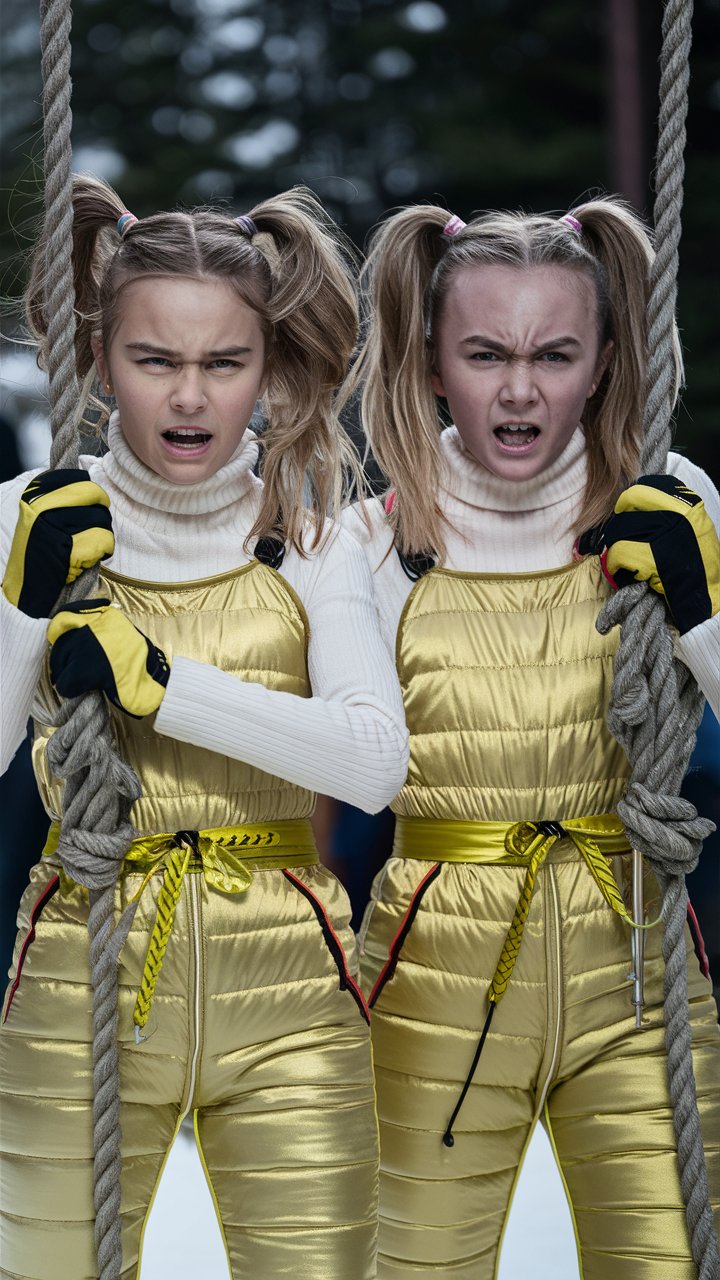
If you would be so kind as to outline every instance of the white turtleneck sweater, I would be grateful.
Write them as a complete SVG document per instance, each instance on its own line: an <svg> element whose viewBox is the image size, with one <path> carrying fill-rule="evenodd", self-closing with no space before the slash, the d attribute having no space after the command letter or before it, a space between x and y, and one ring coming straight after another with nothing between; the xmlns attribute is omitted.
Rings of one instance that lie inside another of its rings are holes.
<svg viewBox="0 0 720 1280"><path fill-rule="evenodd" d="M544 473L530 481L514 482L500 479L480 464L465 448L456 427L442 432L441 448L444 470L439 504L449 523L444 529L447 550L444 566L455 571L474 572L516 573L558 568L573 561L574 530L586 485L587 463L583 430L579 426L562 454ZM374 578L376 596L386 639L394 647L401 611L413 586L393 549L382 503L376 498L367 503L370 530L357 506L344 513L343 522L364 547ZM676 654L688 666L720 719L720 615L716 615L676 640ZM720 498L707 474L686 459L671 452L667 469L700 495L716 528L720 528Z"/></svg>
<svg viewBox="0 0 720 1280"><path fill-rule="evenodd" d="M338 527L323 548L305 558L289 548L279 571L304 604L310 628L308 664L312 696L307 699L239 679L216 668L177 655L174 659L166 692L155 722L155 731L244 761L295 784L342 799L372 813L390 802L404 781L407 765L407 731L392 655L380 632L369 569L361 548L347 531ZM109 495L117 548L107 566L122 575L143 581L178 582L206 578L248 563L243 544L258 511L261 483L252 472L259 451L255 437L249 430L229 463L208 480L188 486L171 485L141 463L125 442L116 413L109 424L109 452L103 458L83 457L80 463ZM48 619L32 619L13 607L0 591L0 641L2 656L0 772L4 771L23 738L45 652ZM0 487L0 578L4 572L15 526L20 495L35 472L29 472Z"/></svg>

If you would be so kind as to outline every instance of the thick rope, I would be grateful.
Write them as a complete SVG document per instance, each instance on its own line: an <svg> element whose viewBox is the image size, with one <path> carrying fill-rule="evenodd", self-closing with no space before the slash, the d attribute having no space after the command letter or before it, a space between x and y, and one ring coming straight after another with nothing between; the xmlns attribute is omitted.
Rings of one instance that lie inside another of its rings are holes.
<svg viewBox="0 0 720 1280"><path fill-rule="evenodd" d="M98 693L64 704L46 754L54 773L65 780L62 827L58 851L68 875L90 890L89 951L93 993L93 1120L95 1240L100 1280L119 1280L122 1264L120 1229L120 1114L117 1021L118 1000L117 969L119 955L133 916L126 911L118 929L114 927L115 882L133 832L127 816L140 791L136 777L116 754L106 703ZM76 466L78 449L76 423L78 400L74 345L75 325L72 253L70 25L71 15L69 0L41 0L41 32L45 165L45 220L47 240L45 311L48 327L48 364L52 444L49 464L54 467ZM83 574L67 595L76 600L95 588L98 572Z"/></svg>
<svg viewBox="0 0 720 1280"><path fill-rule="evenodd" d="M688 900L684 876L696 866L705 839L714 825L698 816L694 806L678 795L691 756L704 701L688 670L675 659L664 604L644 583L624 588L608 601L597 622L603 634L619 623L621 630L608 723L632 764L630 782L618 809L632 844L643 852L655 872L663 895L664 1014L668 1077L681 1183L692 1253L700 1280L720 1280L720 1253L710 1203L692 1060L685 928ZM648 306L647 391L641 473L665 471L670 444L673 403L673 342L684 167L685 127L693 0L666 0L663 19L655 213L656 247Z"/></svg>
<svg viewBox="0 0 720 1280"><path fill-rule="evenodd" d="M53 439L51 466L72 464L58 462L60 457L76 455L74 416L77 406L77 385L74 352L75 325L72 262L73 211L71 193L71 115L70 42L71 12L68 0L41 0L41 27L40 34L42 57L44 135L45 220L47 243L45 306L48 328L48 361L51 431Z"/></svg>

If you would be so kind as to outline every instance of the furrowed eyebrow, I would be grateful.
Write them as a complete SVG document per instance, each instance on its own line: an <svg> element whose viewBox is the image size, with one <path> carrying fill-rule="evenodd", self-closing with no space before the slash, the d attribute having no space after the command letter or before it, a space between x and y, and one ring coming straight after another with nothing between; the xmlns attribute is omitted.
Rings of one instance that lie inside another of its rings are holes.
<svg viewBox="0 0 720 1280"><path fill-rule="evenodd" d="M252 353L253 348L236 346L210 352L209 355L214 358L230 357L248 354Z"/></svg>
<svg viewBox="0 0 720 1280"><path fill-rule="evenodd" d="M579 340L571 336L564 336L543 344L535 350L537 354L548 350L552 350L561 347L579 347L582 345Z"/></svg>
<svg viewBox="0 0 720 1280"><path fill-rule="evenodd" d="M148 343L129 343L125 345L127 350L132 350L178 359L180 353L166 348L158 347Z"/></svg>
<svg viewBox="0 0 720 1280"><path fill-rule="evenodd" d="M182 359L182 354L178 352L146 343L126 343L126 349L170 358L178 360ZM253 348L236 346L220 350L210 351L205 358L222 358L242 355L251 353Z"/></svg>
<svg viewBox="0 0 720 1280"><path fill-rule="evenodd" d="M507 354L509 350L503 344L483 335L473 335L461 340L461 346L481 346L498 353ZM534 353L538 354L546 351L568 346L580 347L581 343L575 338L568 335L549 341L534 349Z"/></svg>

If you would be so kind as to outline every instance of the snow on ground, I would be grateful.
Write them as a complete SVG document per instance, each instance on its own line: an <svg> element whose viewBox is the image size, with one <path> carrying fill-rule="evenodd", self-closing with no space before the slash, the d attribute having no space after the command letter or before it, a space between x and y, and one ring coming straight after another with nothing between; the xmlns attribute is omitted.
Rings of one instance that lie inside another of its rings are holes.
<svg viewBox="0 0 720 1280"><path fill-rule="evenodd" d="M146 1230L140 1280L198 1280L228 1280L228 1269L213 1206L190 1127L185 1124L171 1151ZM531 1142L519 1180L504 1242L498 1280L505 1280L528 1274L528 1258L532 1256L532 1280L578 1280L579 1274L572 1226L563 1188L545 1132L538 1126Z"/></svg>

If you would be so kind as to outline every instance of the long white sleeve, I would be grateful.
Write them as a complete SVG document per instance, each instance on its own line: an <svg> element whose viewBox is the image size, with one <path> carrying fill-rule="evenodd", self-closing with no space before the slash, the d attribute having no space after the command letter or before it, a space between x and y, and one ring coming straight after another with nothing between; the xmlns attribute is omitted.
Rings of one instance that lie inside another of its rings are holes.
<svg viewBox="0 0 720 1280"><path fill-rule="evenodd" d="M718 720L720 720L720 614L718 614L678 638L676 645L676 655L689 668Z"/></svg>
<svg viewBox="0 0 720 1280"><path fill-rule="evenodd" d="M0 774L4 773L24 738L47 646L46 635L49 620L30 618L10 604L0 590Z"/></svg>
<svg viewBox="0 0 720 1280"><path fill-rule="evenodd" d="M175 656L165 697L155 720L155 731L239 759L305 787L345 801L373 813L391 801L405 780L409 747L400 691L390 651L381 636L373 598L372 578L361 548L347 532L340 529L326 549L305 565L311 576L302 594L310 626L308 665L313 696L307 699L242 681L211 666Z"/></svg>
<svg viewBox="0 0 720 1280"><path fill-rule="evenodd" d="M46 650L46 634L49 620L31 618L13 606L0 590L0 774L4 773L25 736L34 696ZM3 485L0 491L0 581L4 575L17 519L19 498L34 472L28 472Z"/></svg>

